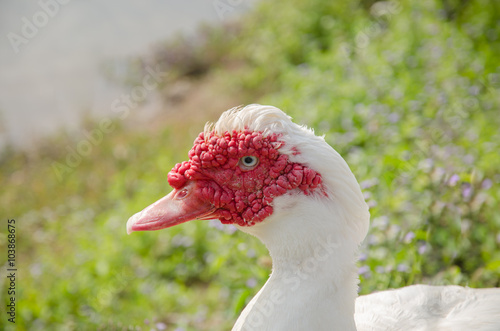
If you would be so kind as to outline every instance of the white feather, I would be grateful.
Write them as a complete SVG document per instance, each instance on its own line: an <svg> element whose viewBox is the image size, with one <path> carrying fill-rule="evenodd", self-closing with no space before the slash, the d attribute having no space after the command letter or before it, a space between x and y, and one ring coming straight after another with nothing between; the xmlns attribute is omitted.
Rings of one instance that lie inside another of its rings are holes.
<svg viewBox="0 0 500 331"><path fill-rule="evenodd" d="M458 331L473 330L496 331L500 330L500 289L474 289L455 286L440 286L414 285L400 289L380 292L359 297L356 301L356 324L359 331L368 330L392 331L401 330L448 330Z"/></svg>

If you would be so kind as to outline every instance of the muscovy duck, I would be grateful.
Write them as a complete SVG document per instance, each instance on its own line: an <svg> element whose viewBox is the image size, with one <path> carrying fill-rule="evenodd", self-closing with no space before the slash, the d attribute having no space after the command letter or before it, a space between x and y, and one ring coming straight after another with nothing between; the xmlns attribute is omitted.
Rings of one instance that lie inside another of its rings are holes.
<svg viewBox="0 0 500 331"><path fill-rule="evenodd" d="M358 277L356 263L359 246L367 234L370 215L359 185L344 159L321 137L315 135L311 129L293 123L290 117L275 107L254 104L227 110L215 124L206 126L204 131L195 140L187 161L178 164L168 173L168 182L174 188L172 192L130 218L127 224L127 232L162 229L195 219L218 219L258 238L267 246L273 261L272 273L264 286L244 309L233 327L233 331L257 331L408 330L500 330L500 289L473 289L456 286L439 286L417 285L357 297Z"/></svg>

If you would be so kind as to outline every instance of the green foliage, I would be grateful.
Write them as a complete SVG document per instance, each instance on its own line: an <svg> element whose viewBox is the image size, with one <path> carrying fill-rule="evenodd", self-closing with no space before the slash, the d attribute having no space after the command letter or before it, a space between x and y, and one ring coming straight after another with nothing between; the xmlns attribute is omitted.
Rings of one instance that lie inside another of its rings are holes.
<svg viewBox="0 0 500 331"><path fill-rule="evenodd" d="M201 48L184 42L169 43L175 54L153 57L162 68L177 67L177 75L196 75L216 68L216 74L227 81L229 93L240 93L252 101L276 105L291 114L296 122L310 125L344 156L360 182L371 209L372 225L360 258L361 294L416 283L467 285L473 287L500 286L500 185L500 125L499 10L497 1L403 1L397 2L302 0L264 2L242 19L237 29L226 35L215 29L204 37ZM183 126L167 124L163 130L137 133L114 123L114 129L75 166L60 177L53 164L66 164L69 148L75 149L80 138L59 137L42 143L37 151L29 154L5 149L0 158L1 179L0 212L5 217L16 217L18 229L18 314L16 328L8 325L4 309L0 311L0 329L12 330L162 329L164 323L168 330L228 330L241 310L266 279L271 269L265 248L254 238L215 223L193 222L159 232L125 234L126 219L169 191L165 174L175 163L184 160L194 136ZM5 247L7 238L3 230L0 235L0 247ZM3 278L0 284L3 299L6 286ZM182 54L191 54L184 63Z"/></svg>

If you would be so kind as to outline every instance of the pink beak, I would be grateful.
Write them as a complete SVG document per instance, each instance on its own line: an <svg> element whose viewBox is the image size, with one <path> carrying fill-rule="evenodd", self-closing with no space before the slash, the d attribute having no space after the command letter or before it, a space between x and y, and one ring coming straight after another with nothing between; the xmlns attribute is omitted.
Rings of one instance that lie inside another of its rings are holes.
<svg viewBox="0 0 500 331"><path fill-rule="evenodd" d="M135 231L147 231L163 229L195 219L210 219L215 218L214 213L216 209L211 203L200 197L197 182L189 182L180 189L174 189L171 193L157 201L143 210L130 217L127 223L127 233L129 234Z"/></svg>

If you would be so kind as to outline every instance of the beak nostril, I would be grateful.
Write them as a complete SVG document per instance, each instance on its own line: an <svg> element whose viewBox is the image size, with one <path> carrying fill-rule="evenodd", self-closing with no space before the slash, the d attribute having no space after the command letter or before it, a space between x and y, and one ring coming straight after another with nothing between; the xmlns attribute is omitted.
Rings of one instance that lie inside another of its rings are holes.
<svg viewBox="0 0 500 331"><path fill-rule="evenodd" d="M179 191L176 195L177 200L178 199L181 199L185 198L188 194L188 190L187 189L183 189Z"/></svg>

